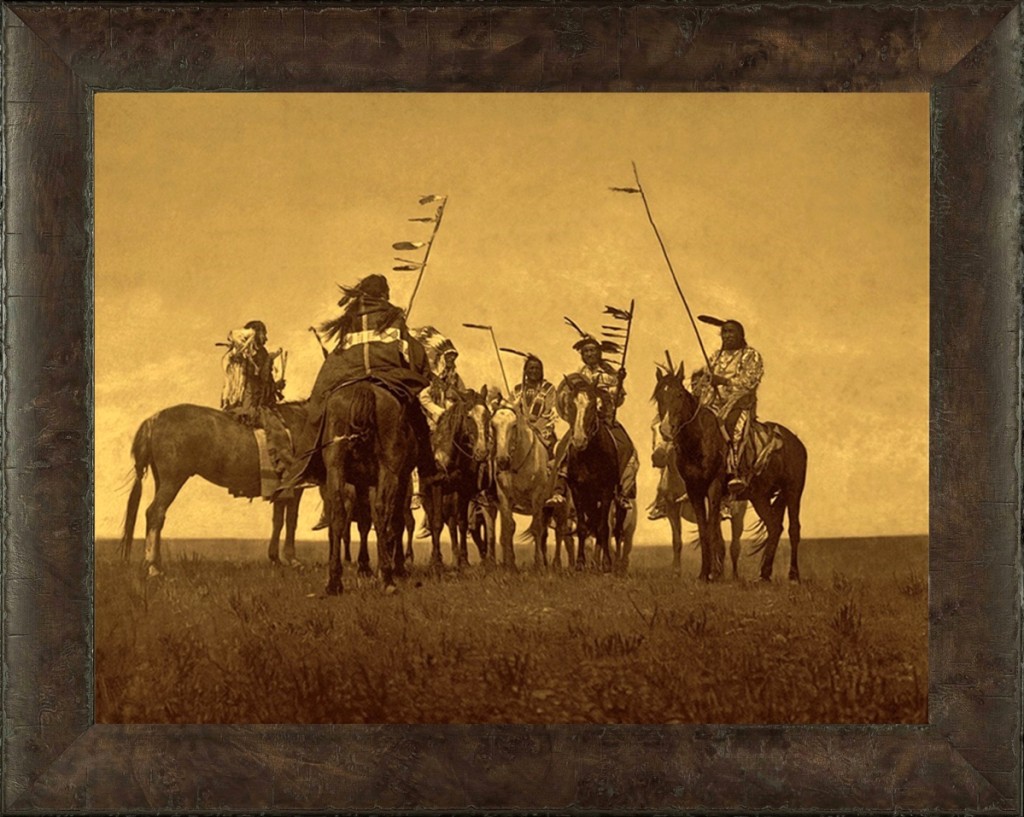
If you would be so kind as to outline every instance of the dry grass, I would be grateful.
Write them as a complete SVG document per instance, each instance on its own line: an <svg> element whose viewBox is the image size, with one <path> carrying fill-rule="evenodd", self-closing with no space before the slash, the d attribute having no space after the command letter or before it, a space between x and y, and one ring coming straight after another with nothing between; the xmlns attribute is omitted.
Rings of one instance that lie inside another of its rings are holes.
<svg viewBox="0 0 1024 817"><path fill-rule="evenodd" d="M326 576L321 564L300 572L255 561L230 561L207 555L169 558L164 578L143 582L101 546L96 569L96 717L99 722L476 723L750 723L925 722L927 715L927 606L926 543L919 539L901 552L890 543L867 552L850 544L812 544L803 550L801 585L727 580L712 587L695 582L696 562L687 561L684 578L672 576L668 549L638 548L629 578L594 573L485 571L476 565L460 574L431 575L420 565L395 596L384 595L375 579L359 581L346 569L346 594L328 599L318 597ZM756 562L744 558L740 569L754 578Z"/></svg>

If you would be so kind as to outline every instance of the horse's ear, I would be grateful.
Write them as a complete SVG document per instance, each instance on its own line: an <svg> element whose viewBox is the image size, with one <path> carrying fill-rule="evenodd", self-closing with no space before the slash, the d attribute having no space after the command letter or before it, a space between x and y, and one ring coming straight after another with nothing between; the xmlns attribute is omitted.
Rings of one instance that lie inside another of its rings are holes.
<svg viewBox="0 0 1024 817"><path fill-rule="evenodd" d="M479 397L482 402L486 404L488 395L488 388L486 384L484 384L481 389Z"/></svg>
<svg viewBox="0 0 1024 817"><path fill-rule="evenodd" d="M664 378L664 374L662 368L659 363L656 367L656 373L657 383L660 384Z"/></svg>
<svg viewBox="0 0 1024 817"><path fill-rule="evenodd" d="M684 381L684 375L685 365L683 361L680 361L676 375L680 381Z"/></svg>

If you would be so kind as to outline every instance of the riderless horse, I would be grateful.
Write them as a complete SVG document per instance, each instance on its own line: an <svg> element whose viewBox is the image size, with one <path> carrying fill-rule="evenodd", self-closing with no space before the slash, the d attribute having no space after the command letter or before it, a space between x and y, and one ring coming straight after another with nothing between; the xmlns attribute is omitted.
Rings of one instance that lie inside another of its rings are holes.
<svg viewBox="0 0 1024 817"><path fill-rule="evenodd" d="M693 506L700 536L702 559L700 578L710 580L721 576L724 557L724 547L719 520L725 474L727 444L715 415L686 388L683 380L684 367L681 362L677 370L666 373L659 366L654 397L657 403L662 437L674 444L677 464ZM806 477L807 453L803 444L793 432L778 423L762 423L775 445L760 469L756 468L747 488L737 499L749 499L765 527L765 540L754 549L762 552L761 579L767 581L771 579L775 554L783 528L783 516L788 513L791 550L789 579L799 580L798 551L800 539L800 504Z"/></svg>

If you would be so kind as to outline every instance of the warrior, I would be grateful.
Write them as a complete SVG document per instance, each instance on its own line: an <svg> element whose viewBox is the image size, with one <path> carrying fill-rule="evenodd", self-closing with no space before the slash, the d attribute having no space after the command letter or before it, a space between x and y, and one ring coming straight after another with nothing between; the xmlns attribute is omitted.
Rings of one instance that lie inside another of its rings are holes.
<svg viewBox="0 0 1024 817"><path fill-rule="evenodd" d="M544 376L544 365L540 358L531 353L520 352L513 349L503 348L504 351L519 355L525 358L522 373L522 380L513 389L511 401L522 413L527 420L538 432L549 454L553 456L554 447L557 440L555 430L556 404L556 389Z"/></svg>
<svg viewBox="0 0 1024 817"><path fill-rule="evenodd" d="M262 425L260 414L263 409L272 408L281 399L285 383L283 379L275 380L273 370L274 360L281 355L281 349L272 354L266 348L268 333L265 324L257 319L246 323L243 330L232 330L228 336L228 349L224 356L225 384L221 400L221 408L245 424L254 427Z"/></svg>
<svg viewBox="0 0 1024 817"><path fill-rule="evenodd" d="M457 369L458 351L450 339L442 335L431 325L412 330L413 336L419 340L425 348L430 369L430 382L428 387L419 393L419 399L427 415L430 429L433 430L439 418L451 404L451 394L466 392L466 387Z"/></svg>
<svg viewBox="0 0 1024 817"><path fill-rule="evenodd" d="M623 404L626 392L623 383L627 374L624 368L618 369L603 359L602 343L591 335L583 333L582 337L572 346L580 355L583 364L577 372L598 390L598 415L609 428L620 452L629 450L630 454L622 469L617 497L620 506L625 510L632 509L636 495L636 479L639 463L635 448L624 427L615 418L617 408ZM561 463L553 501L564 499L564 489L566 472L565 457L569 434L559 442L556 457Z"/></svg>
<svg viewBox="0 0 1024 817"><path fill-rule="evenodd" d="M736 320L724 320L700 314L699 320L721 328L721 348L710 356L710 373L702 368L694 372L691 381L692 390L702 404L710 408L719 419L729 444L727 458L728 488L731 493L738 494L746 488L750 477L750 428L756 417L757 389L763 375L763 363L761 355L746 342L744 327Z"/></svg>
<svg viewBox="0 0 1024 817"><path fill-rule="evenodd" d="M393 393L406 396L409 408L407 415L417 442L417 467L422 481L432 481L436 474L427 421L417 397L430 383L431 374L424 348L410 333L405 321L404 311L389 302L390 290L386 276L374 274L363 278L354 286L341 286L342 298L337 302L343 313L320 327L326 342L336 341L336 345L324 360L307 404L307 422L295 443L296 452L308 452L286 476L283 486L296 487L309 477L314 481L323 478L321 457L313 454L319 439L324 408L328 395L340 386L366 379L376 379L386 384ZM324 526L322 519L317 528Z"/></svg>

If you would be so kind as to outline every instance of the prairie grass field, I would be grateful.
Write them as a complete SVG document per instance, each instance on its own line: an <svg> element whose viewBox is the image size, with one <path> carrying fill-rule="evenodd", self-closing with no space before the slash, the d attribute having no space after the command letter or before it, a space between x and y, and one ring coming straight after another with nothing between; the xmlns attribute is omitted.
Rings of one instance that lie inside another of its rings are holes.
<svg viewBox="0 0 1024 817"><path fill-rule="evenodd" d="M800 548L801 583L786 581L790 548L784 539L776 556L774 583L757 583L758 557L741 556L739 580L698 583L699 553L685 546L682 576L673 574L669 546L635 546L628 576L565 569L533 570L531 548L518 546L519 570L485 569L471 547L471 566L457 573L450 565L440 574L428 570L429 543L417 541L417 561L394 595L385 594L377 579L359 579L346 563L344 595L324 598L326 544L298 543L299 569L270 564L263 540L164 540L164 575L147 580L140 578L138 545L130 567L119 560L115 541L97 541L95 581L96 720L103 723L917 723L927 721L927 537L804 540Z"/></svg>

